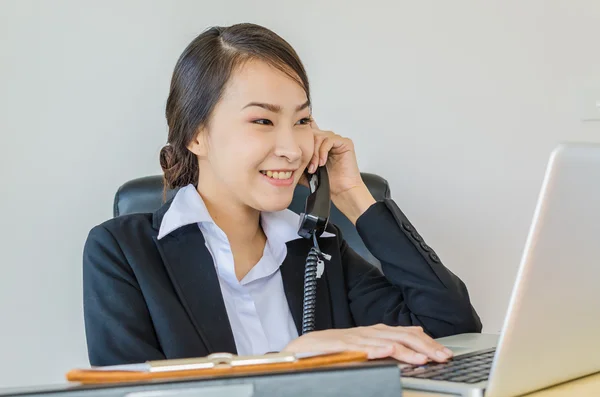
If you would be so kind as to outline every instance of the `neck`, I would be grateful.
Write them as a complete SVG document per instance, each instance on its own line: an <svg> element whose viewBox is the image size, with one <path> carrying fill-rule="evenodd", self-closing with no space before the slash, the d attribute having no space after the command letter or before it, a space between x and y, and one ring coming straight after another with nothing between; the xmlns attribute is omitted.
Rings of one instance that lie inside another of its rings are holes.
<svg viewBox="0 0 600 397"><path fill-rule="evenodd" d="M231 195L218 188L219 184L208 181L204 178L204 182L200 179L197 189L203 200L211 217L217 225L226 235L231 245L234 246L252 244L261 239L264 234L260 225L260 212L236 201Z"/></svg>

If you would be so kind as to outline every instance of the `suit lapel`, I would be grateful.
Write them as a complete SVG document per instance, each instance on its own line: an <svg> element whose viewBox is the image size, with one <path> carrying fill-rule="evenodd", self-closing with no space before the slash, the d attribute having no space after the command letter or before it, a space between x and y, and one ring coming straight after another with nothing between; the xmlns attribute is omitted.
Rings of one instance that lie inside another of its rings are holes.
<svg viewBox="0 0 600 397"><path fill-rule="evenodd" d="M306 258L312 245L310 241L306 239L298 239L287 242L287 255L280 268L287 301L299 335L301 335L302 328L304 276ZM328 268L328 261L325 261L325 270L322 275L317 281L317 290L315 320L315 330L323 330L332 328L332 316L329 289L327 280ZM333 244L334 238L319 239L319 244L323 252L328 253Z"/></svg>
<svg viewBox="0 0 600 397"><path fill-rule="evenodd" d="M210 253L206 247L204 238L196 223L181 228L159 240L154 239L159 250L170 278L193 324L209 351L214 352L227 352L236 353L236 347L223 299L215 267Z"/></svg>

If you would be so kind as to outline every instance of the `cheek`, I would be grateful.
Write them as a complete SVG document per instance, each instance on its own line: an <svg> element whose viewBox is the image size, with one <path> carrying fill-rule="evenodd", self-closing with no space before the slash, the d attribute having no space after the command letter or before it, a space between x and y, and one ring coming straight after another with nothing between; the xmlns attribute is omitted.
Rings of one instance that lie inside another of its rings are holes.
<svg viewBox="0 0 600 397"><path fill-rule="evenodd" d="M225 139L220 139L218 145L218 150L213 150L213 160L219 164L219 168L228 174L223 176L232 179L241 180L246 178L246 174L256 172L269 153L269 146L263 137L250 131L244 131L242 130L235 134L231 134Z"/></svg>
<svg viewBox="0 0 600 397"><path fill-rule="evenodd" d="M315 141L314 134L311 132L302 142L300 146L302 153L302 168L307 168L313 155L315 151Z"/></svg>
<svg viewBox="0 0 600 397"><path fill-rule="evenodd" d="M301 149L302 153L302 159L303 163L308 164L314 153L314 134L310 129L301 135L301 139L299 141L299 145Z"/></svg>

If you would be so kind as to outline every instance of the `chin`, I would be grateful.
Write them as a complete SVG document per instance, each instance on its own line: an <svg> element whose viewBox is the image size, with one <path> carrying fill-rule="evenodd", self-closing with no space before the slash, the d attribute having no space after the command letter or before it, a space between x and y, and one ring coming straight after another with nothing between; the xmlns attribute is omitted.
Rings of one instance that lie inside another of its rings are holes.
<svg viewBox="0 0 600 397"><path fill-rule="evenodd" d="M291 195L281 195L266 197L264 197L260 200L258 200L259 205L258 210L266 212L275 212L284 210L288 208L292 200L293 196Z"/></svg>

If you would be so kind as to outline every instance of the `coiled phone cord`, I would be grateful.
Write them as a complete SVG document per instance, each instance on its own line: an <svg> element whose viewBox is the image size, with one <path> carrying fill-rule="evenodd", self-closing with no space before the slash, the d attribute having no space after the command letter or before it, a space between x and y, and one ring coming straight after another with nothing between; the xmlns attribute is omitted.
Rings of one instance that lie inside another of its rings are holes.
<svg viewBox="0 0 600 397"><path fill-rule="evenodd" d="M312 233L313 245L307 257L305 266L304 285L303 315L302 324L302 335L315 330L315 324L316 297L317 277L317 272L318 262L322 259L323 255L319 248L316 233Z"/></svg>

